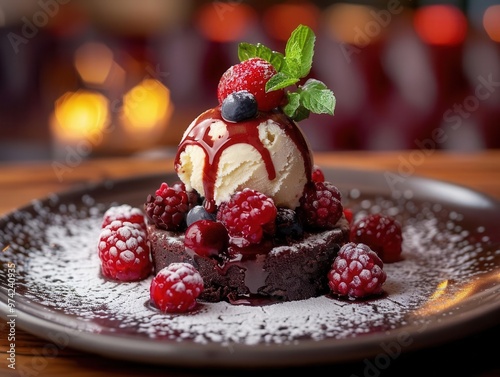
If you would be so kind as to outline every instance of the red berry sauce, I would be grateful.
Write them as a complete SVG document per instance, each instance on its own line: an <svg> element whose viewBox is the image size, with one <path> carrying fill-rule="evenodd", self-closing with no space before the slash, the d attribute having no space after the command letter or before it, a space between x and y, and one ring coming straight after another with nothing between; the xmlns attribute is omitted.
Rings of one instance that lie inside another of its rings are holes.
<svg viewBox="0 0 500 377"><path fill-rule="evenodd" d="M210 212L215 212L214 188L217 176L217 172L220 158L224 150L233 145L240 143L250 144L259 152L265 164L269 180L276 178L276 172L269 152L259 140L258 125L267 120L272 120L281 127L296 145L303 158L306 175L310 180L313 164L310 149L302 132L295 122L279 111L265 112L259 112L258 117L227 125L227 134L213 141L209 133L211 124L218 121L224 121L221 115L220 105L203 113L197 118L181 142L179 146L175 160L175 171L181 171L180 156L188 145L197 145L205 151L205 161L203 173L203 178L205 201L205 208Z"/></svg>

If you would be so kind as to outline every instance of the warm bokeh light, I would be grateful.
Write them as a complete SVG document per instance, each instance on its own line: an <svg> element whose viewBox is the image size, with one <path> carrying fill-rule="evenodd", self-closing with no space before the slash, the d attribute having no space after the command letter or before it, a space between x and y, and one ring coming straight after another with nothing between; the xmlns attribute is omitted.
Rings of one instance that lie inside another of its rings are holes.
<svg viewBox="0 0 500 377"><path fill-rule="evenodd" d="M317 29L320 12L317 6L311 3L302 3L292 4L284 3L274 5L267 9L263 16L263 21L266 31L274 38L278 40L285 41L287 40L294 29L300 24L307 25L313 30Z"/></svg>
<svg viewBox="0 0 500 377"><path fill-rule="evenodd" d="M122 118L125 131L138 137L146 138L156 134L156 132L164 129L168 124L168 120L172 111L172 105L170 99L170 91L159 81L151 78L147 78L127 92L123 99Z"/></svg>
<svg viewBox="0 0 500 377"><path fill-rule="evenodd" d="M192 3L190 1L168 0L108 0L104 1L100 0L85 0L83 1L78 1L78 6L92 19L93 24L118 33L126 35L150 35L163 32L181 25L189 14Z"/></svg>
<svg viewBox="0 0 500 377"><path fill-rule="evenodd" d="M500 5L495 5L488 7L485 11L483 18L483 26L486 32L491 39L496 42L500 42Z"/></svg>
<svg viewBox="0 0 500 377"><path fill-rule="evenodd" d="M51 129L56 139L60 141L77 141L92 138L92 140L102 139L95 136L102 134L109 121L108 99L99 93L81 90L74 92L68 92L56 100L54 113L51 122Z"/></svg>
<svg viewBox="0 0 500 377"><path fill-rule="evenodd" d="M76 50L74 58L75 66L82 80L89 84L103 84L107 78L113 65L113 53L104 43L91 42L87 42Z"/></svg>
<svg viewBox="0 0 500 377"><path fill-rule="evenodd" d="M374 10L372 7L356 4L338 3L328 7L324 12L325 21L327 29L333 38L340 40L342 42L358 46L364 46L377 39L381 36L383 29L383 25L378 25L378 29L371 27L370 24L376 24L372 14ZM365 29L371 29L366 33Z"/></svg>
<svg viewBox="0 0 500 377"><path fill-rule="evenodd" d="M240 2L226 2L218 1L216 2L210 2L200 7L196 20L196 24L198 28L207 39L219 42L227 42L240 40L251 25L256 20L257 16L256 11L250 6Z"/></svg>
<svg viewBox="0 0 500 377"><path fill-rule="evenodd" d="M464 14L457 7L450 5L433 5L421 7L415 11L414 26L416 31L422 40L427 43L433 45L457 45L464 41L467 31L467 20Z"/></svg>

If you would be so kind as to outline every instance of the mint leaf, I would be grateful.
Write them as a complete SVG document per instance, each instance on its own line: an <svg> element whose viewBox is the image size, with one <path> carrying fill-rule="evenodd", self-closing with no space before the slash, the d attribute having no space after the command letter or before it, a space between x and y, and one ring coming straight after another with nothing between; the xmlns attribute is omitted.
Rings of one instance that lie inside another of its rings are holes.
<svg viewBox="0 0 500 377"><path fill-rule="evenodd" d="M332 91L328 89L324 83L315 79L309 79L300 89L300 102L305 108L316 114L326 114L333 115L336 104L336 99Z"/></svg>
<svg viewBox="0 0 500 377"><path fill-rule="evenodd" d="M299 108L297 109L293 118L294 121L298 122L308 118L310 114L310 111L304 107L303 106L299 106Z"/></svg>
<svg viewBox="0 0 500 377"><path fill-rule="evenodd" d="M291 118L296 121L300 121L309 117L310 111L304 107L301 103L301 95L297 92L287 92L288 102L283 108L284 113Z"/></svg>
<svg viewBox="0 0 500 377"><path fill-rule="evenodd" d="M314 53L315 36L313 31L308 27L300 24L292 33L285 47L285 66L290 74L298 78L302 78L308 75L312 66L312 62Z"/></svg>
<svg viewBox="0 0 500 377"><path fill-rule="evenodd" d="M267 61L272 64L275 69L279 72L281 68L284 61L284 55L278 52L274 51L267 47L259 43L255 45L249 43L243 42L238 45L238 58L242 61L252 58L258 57Z"/></svg>
<svg viewBox="0 0 500 377"><path fill-rule="evenodd" d="M281 69L282 72L291 77L297 78L298 79L302 78L301 73L301 61L300 56L285 56L285 59L283 63L284 63Z"/></svg>
<svg viewBox="0 0 500 377"><path fill-rule="evenodd" d="M270 78L266 84L266 92L270 92L271 91L280 89L285 88L294 84L298 82L300 80L299 79L292 77L290 77L284 73L280 72L277 73L277 74Z"/></svg>
<svg viewBox="0 0 500 377"><path fill-rule="evenodd" d="M297 111L300 106L300 94L296 92L288 92L287 95L287 103L283 108L284 113L291 118L295 118L294 117Z"/></svg>

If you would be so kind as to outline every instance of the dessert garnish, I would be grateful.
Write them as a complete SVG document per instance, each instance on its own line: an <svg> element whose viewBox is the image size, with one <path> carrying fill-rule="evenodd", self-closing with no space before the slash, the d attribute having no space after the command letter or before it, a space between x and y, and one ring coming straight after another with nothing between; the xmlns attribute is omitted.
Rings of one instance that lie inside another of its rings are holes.
<svg viewBox="0 0 500 377"><path fill-rule="evenodd" d="M387 215L382 215L378 213L372 213L356 221L351 227L350 241L358 243L363 243L369 245L377 253L384 263L392 263L400 260L402 251L402 233L401 224L392 217Z"/></svg>
<svg viewBox="0 0 500 377"><path fill-rule="evenodd" d="M275 95L274 102L266 103L265 108L271 108L270 105L278 106L277 101L281 96L286 95L286 102L282 108L286 115L296 121L300 121L309 117L310 113L325 114L333 115L336 103L336 99L333 92L322 82L316 79L310 78L301 85L300 81L309 75L312 65L314 53L314 47L316 38L312 29L304 25L299 25L291 34L285 48L285 54L273 51L259 43L255 45L247 43L240 43L238 53L239 58L242 62L258 58L271 64L276 73L268 77L270 73L263 77L262 81L266 80L265 85L265 91L268 96ZM284 89L295 85L297 85L296 91L288 90L283 93ZM219 101L223 97L219 95Z"/></svg>
<svg viewBox="0 0 500 377"><path fill-rule="evenodd" d="M199 273L191 264L185 263L173 263L159 271L153 279L150 288L150 297L152 302L157 308L163 312L174 313L180 313L192 310L197 304L197 298L203 290L203 281Z"/></svg>
<svg viewBox="0 0 500 377"><path fill-rule="evenodd" d="M386 274L383 268L383 262L375 252L367 245L360 243L356 244L351 242L344 245L340 250L328 274L329 286L333 294L351 299L363 298L382 293L382 286L386 280Z"/></svg>
<svg viewBox="0 0 500 377"><path fill-rule="evenodd" d="M136 281L141 280L149 276L152 271L152 263L150 253L150 247L144 217L138 208L135 208L125 204L123 205L110 207L105 213L103 217L102 228L99 237L97 249L101 264L101 272L105 277L121 281Z"/></svg>
<svg viewBox="0 0 500 377"><path fill-rule="evenodd" d="M198 197L195 192L186 192L183 182L177 182L171 186L166 183L162 183L160 187L156 190L154 195L149 195L144 206L145 211L149 220L155 224L158 228L162 229L177 230L185 228L186 220L186 213L197 204Z"/></svg>

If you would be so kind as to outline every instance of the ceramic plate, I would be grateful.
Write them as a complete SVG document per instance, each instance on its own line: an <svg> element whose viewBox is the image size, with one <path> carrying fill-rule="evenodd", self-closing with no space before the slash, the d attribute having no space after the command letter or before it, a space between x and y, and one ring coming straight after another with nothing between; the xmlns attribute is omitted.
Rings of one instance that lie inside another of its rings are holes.
<svg viewBox="0 0 500 377"><path fill-rule="evenodd" d="M498 323L500 311L500 204L494 199L469 189L444 182L416 177L403 177L388 173L351 170L324 170L326 177L342 190L344 206L352 209L356 217L372 212L386 213L397 218L403 225L403 261L384 265L388 277L384 286L385 294L378 299L356 302L325 296L300 301L261 306L236 306L225 303L200 303L193 313L170 315L159 313L148 303L150 278L138 283L111 282L100 277L96 245L103 212L112 205L126 203L141 207L149 193L153 193L162 181L172 182L177 178L173 175L144 176L126 180L110 181L37 200L0 219L0 237L2 245L0 279L0 312L6 320L15 319L16 326L43 338L59 348L69 347L114 358L161 364L199 366L285 366L321 362L333 363L355 360L390 352L392 346L402 351L421 348L467 335Z"/></svg>

